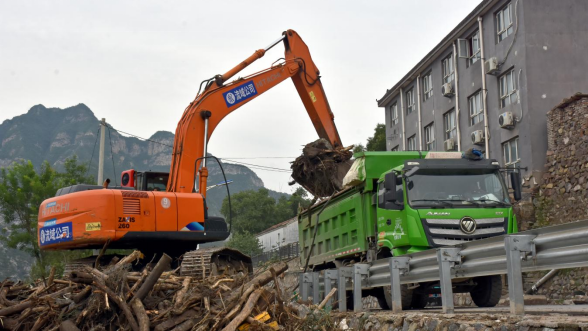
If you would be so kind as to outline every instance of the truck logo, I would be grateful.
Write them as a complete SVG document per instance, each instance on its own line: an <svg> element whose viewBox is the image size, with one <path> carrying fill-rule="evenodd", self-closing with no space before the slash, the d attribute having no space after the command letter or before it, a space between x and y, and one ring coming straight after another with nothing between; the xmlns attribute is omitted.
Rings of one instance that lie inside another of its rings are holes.
<svg viewBox="0 0 588 331"><path fill-rule="evenodd" d="M467 234L471 234L475 232L477 225L474 219L466 216L461 219L459 225L460 225L460 229L463 233Z"/></svg>
<svg viewBox="0 0 588 331"><path fill-rule="evenodd" d="M428 212L427 215L442 216L448 216L451 214L448 212Z"/></svg>

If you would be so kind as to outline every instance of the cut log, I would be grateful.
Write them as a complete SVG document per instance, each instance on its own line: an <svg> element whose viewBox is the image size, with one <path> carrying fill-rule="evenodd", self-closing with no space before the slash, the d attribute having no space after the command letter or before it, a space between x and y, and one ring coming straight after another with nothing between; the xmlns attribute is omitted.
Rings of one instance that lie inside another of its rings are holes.
<svg viewBox="0 0 588 331"><path fill-rule="evenodd" d="M245 305L241 311L222 331L235 331L239 325L241 325L252 312L259 298L263 292L263 289L257 289L250 295Z"/></svg>
<svg viewBox="0 0 588 331"><path fill-rule="evenodd" d="M132 300L131 302L131 306L136 317L139 325L139 330L142 331L149 331L150 329L150 322L149 318L141 301L139 300Z"/></svg>
<svg viewBox="0 0 588 331"><path fill-rule="evenodd" d="M144 282L135 295L133 299L143 300L151 290L163 272L170 268L171 257L164 253L155 267L147 277Z"/></svg>

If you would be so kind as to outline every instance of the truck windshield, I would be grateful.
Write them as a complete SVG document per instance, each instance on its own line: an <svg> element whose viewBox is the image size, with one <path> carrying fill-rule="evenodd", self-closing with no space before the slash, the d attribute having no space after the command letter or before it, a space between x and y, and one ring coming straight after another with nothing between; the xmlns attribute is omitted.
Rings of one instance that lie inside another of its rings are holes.
<svg viewBox="0 0 588 331"><path fill-rule="evenodd" d="M468 171L444 170L423 170L407 178L406 182L407 186L407 195L410 205L414 207L435 207L439 208L452 207L506 207L510 206L510 201L501 176L499 172Z"/></svg>

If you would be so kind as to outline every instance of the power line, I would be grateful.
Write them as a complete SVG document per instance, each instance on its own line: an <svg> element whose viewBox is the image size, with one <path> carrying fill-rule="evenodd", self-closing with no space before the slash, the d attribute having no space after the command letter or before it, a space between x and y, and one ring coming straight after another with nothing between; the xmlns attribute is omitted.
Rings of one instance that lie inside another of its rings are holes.
<svg viewBox="0 0 588 331"><path fill-rule="evenodd" d="M221 160L223 160L227 161L241 164L246 165L259 167L266 168L270 170L285 171L289 172L292 170L279 168L271 167L267 166L259 165L248 163L237 161L235 161L231 159L222 159L221 157Z"/></svg>
<svg viewBox="0 0 588 331"><path fill-rule="evenodd" d="M151 142L155 143L172 148L174 147L172 146L158 141L145 138L141 137L130 133L115 129L112 126L108 125L108 127L116 132L125 134L142 140Z"/></svg>
<svg viewBox="0 0 588 331"><path fill-rule="evenodd" d="M260 156L255 157L248 157L224 158L218 158L221 160L236 164L245 165L251 168L256 170L260 170L276 172L290 173L292 170L286 169L266 166L255 164L236 161L234 160L241 159L294 159L297 157L288 157ZM109 129L109 136L110 134L110 128L116 132L131 136L142 140L151 142L162 145L168 147L173 148L173 146L154 140L146 138L141 137L134 134L130 133L120 130L114 129L111 125L107 124L107 126Z"/></svg>

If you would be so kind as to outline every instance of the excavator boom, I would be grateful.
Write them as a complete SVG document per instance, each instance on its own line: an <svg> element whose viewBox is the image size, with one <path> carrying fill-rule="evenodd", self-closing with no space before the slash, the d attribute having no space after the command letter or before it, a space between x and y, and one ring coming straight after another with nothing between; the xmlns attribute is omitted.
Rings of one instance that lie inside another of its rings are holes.
<svg viewBox="0 0 588 331"><path fill-rule="evenodd" d="M265 49L261 49L224 74L215 76L207 85L205 89L186 109L177 127L168 186L168 191L185 193L198 192L205 194L206 180L206 146L213 132L224 117L287 79L291 78L307 112L320 138L326 139L335 147L342 146L334 121L334 116L331 110L320 80L320 73L312 59L307 46L294 30L285 31L282 37ZM285 45L285 57L283 61L263 71L226 83L226 81L258 59L264 56L265 52L282 41ZM200 169L197 176L195 169Z"/></svg>

